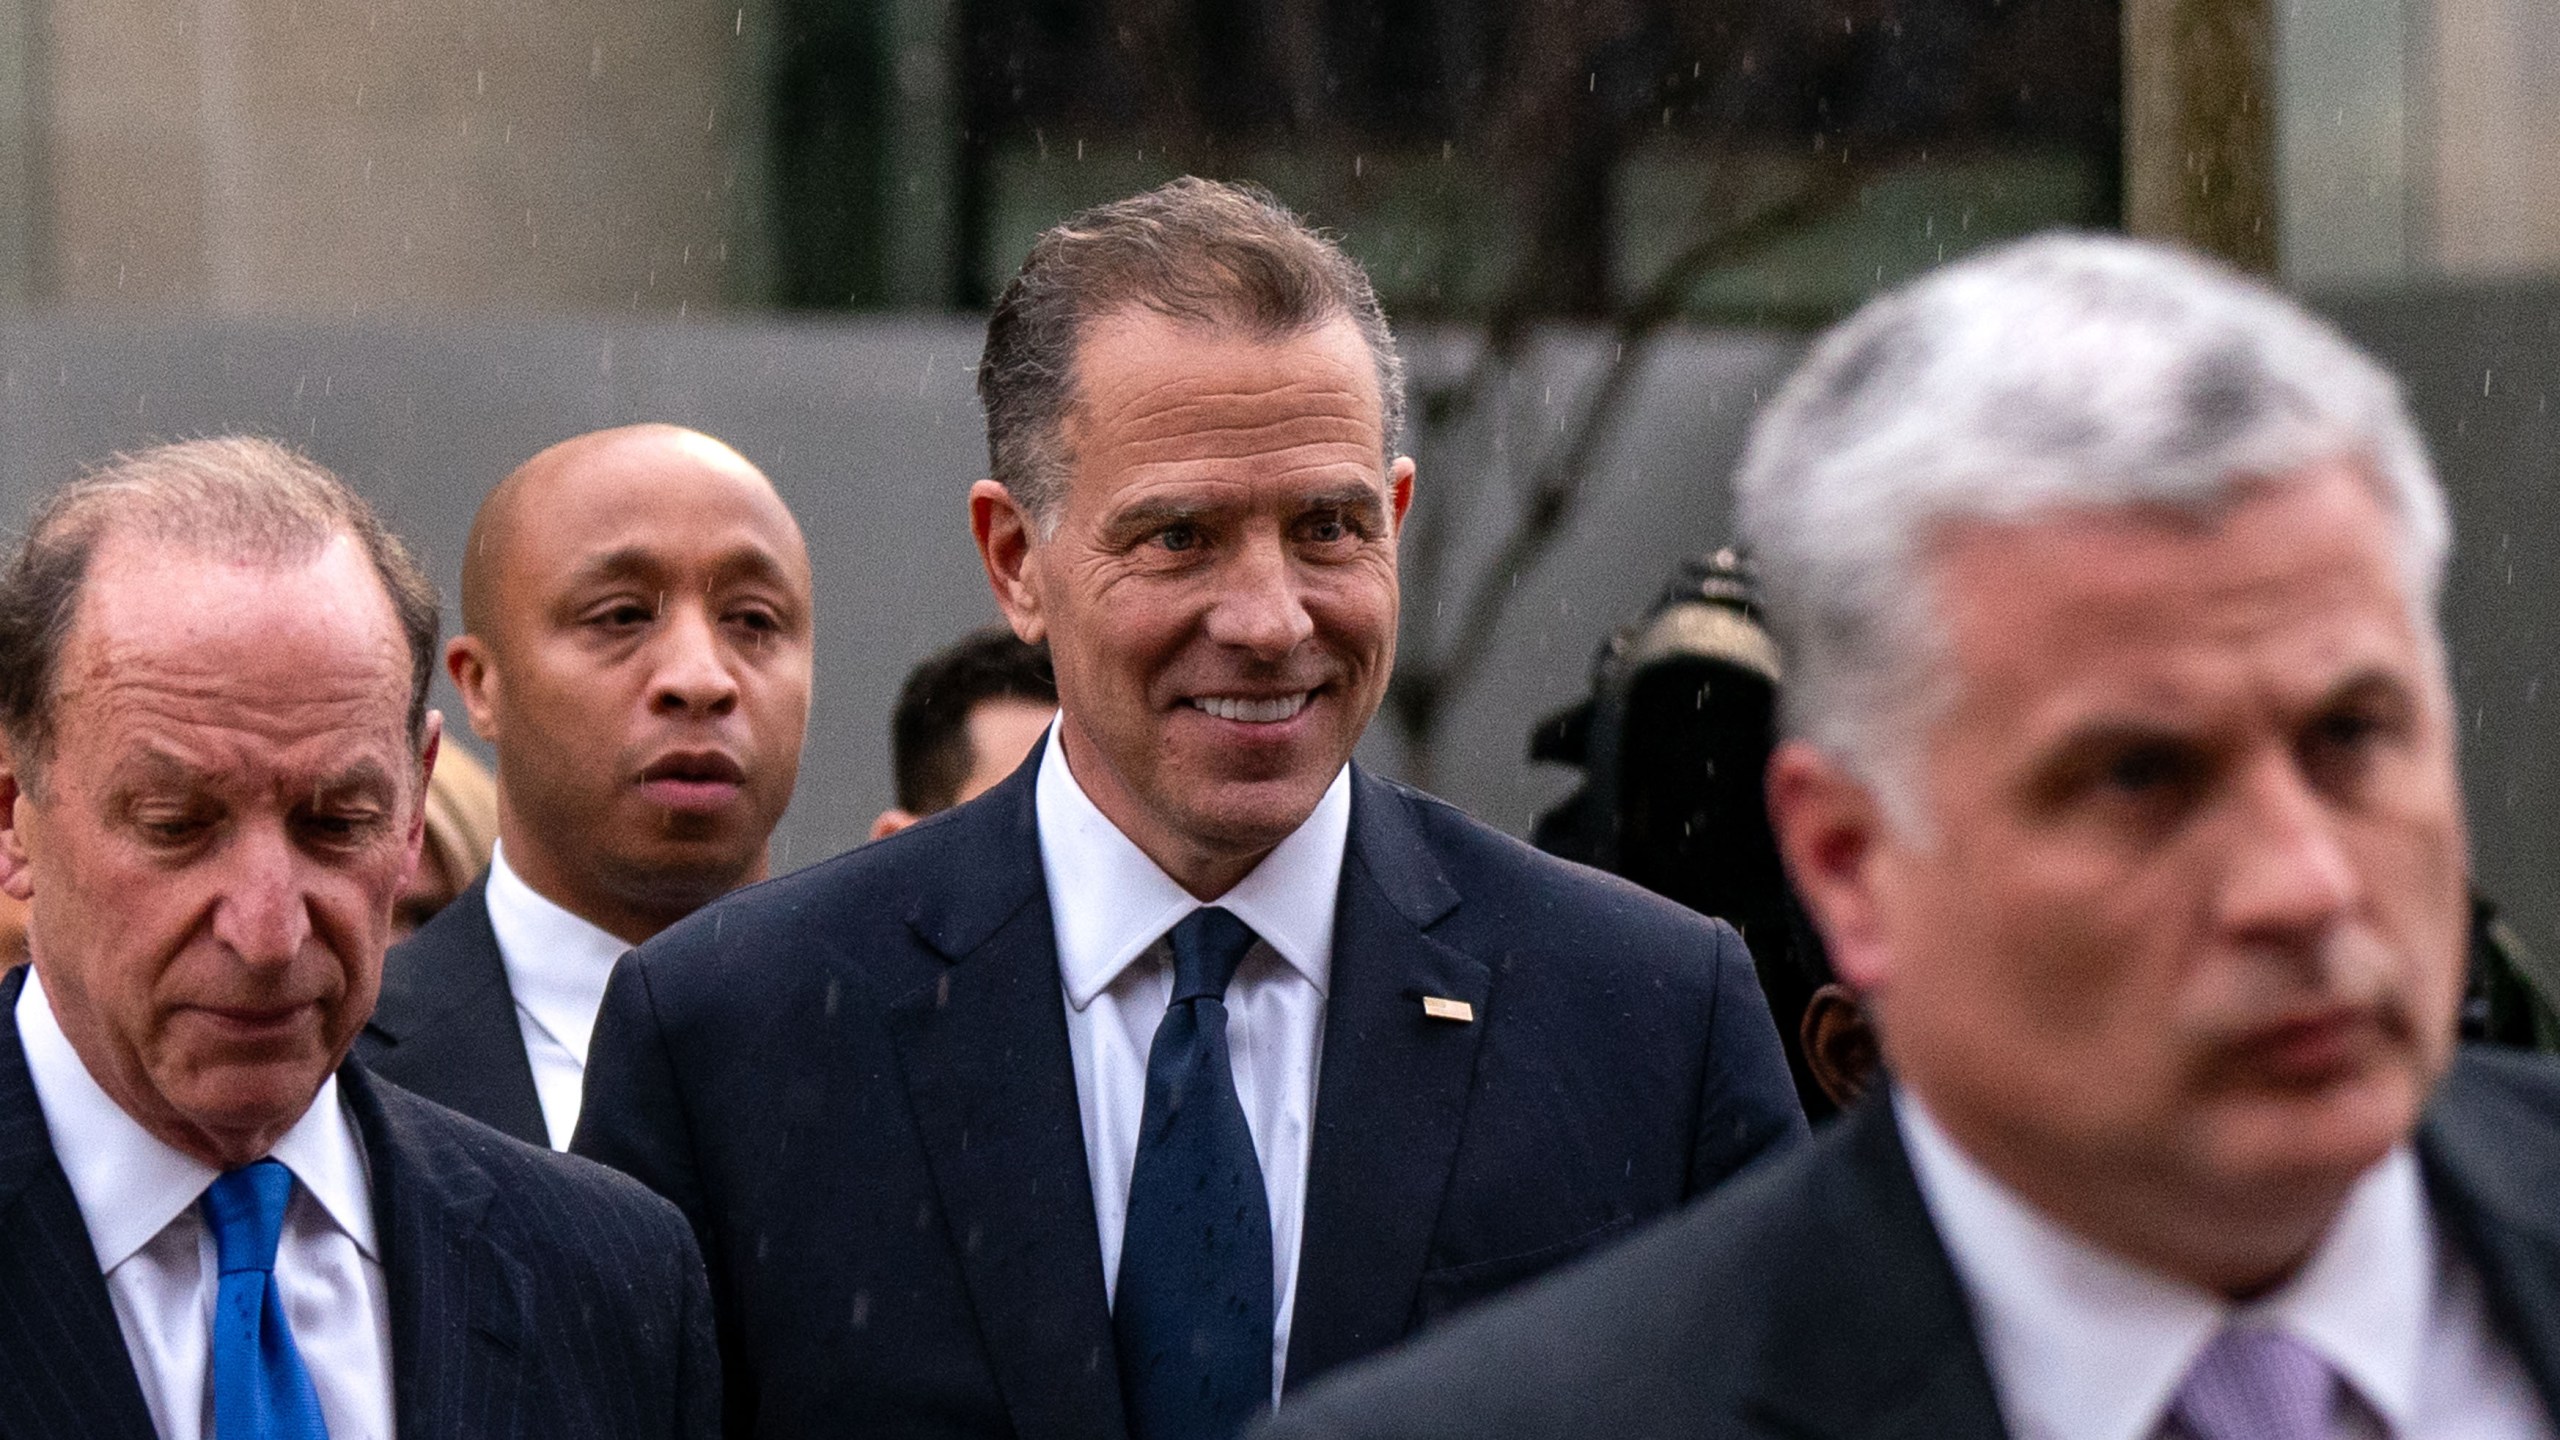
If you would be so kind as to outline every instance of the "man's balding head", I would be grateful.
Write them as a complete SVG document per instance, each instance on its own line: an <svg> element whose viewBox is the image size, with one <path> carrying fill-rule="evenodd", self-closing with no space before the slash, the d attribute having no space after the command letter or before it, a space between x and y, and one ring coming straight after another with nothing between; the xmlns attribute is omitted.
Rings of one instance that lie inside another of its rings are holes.
<svg viewBox="0 0 2560 1440"><path fill-rule="evenodd" d="M648 422L583 433L552 445L517 467L488 494L475 517L464 558L461 604L465 630L488 635L501 600L497 592L502 555L520 533L524 514L541 514L543 504L563 491L610 491L639 472L689 474L704 482L727 477L744 491L769 497L774 514L789 524L796 542L799 532L767 477L734 448L708 434L671 424Z"/></svg>
<svg viewBox="0 0 2560 1440"><path fill-rule="evenodd" d="M714 897L766 873L768 838L792 791L808 709L812 656L810 566L799 529L766 476L735 450L710 436L672 425L643 424L583 434L540 452L493 489L474 521L463 568L464 627L446 655L476 731L497 749L502 841L510 867L553 901L635 943Z"/></svg>

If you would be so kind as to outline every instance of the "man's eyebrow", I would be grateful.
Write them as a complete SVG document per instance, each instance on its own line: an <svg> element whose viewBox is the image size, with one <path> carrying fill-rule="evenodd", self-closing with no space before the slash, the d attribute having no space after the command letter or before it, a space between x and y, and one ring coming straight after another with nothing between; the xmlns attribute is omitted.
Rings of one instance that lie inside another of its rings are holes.
<svg viewBox="0 0 2560 1440"><path fill-rule="evenodd" d="M621 581L639 580L657 583L664 579L669 568L665 558L643 546L626 546L587 558L570 571L566 581L570 588ZM723 555L710 567L714 585L743 579L788 584L794 579L788 566L775 554L763 546L747 545Z"/></svg>
<svg viewBox="0 0 2560 1440"><path fill-rule="evenodd" d="M741 580L765 582L789 587L796 578L781 558L762 546L744 546L720 558L712 568L713 584L734 583Z"/></svg>
<svg viewBox="0 0 2560 1440"><path fill-rule="evenodd" d="M155 747L146 749L118 763L113 770L109 786L110 792L122 798L147 789L183 788L196 785L208 778L207 771L169 752Z"/></svg>
<svg viewBox="0 0 2560 1440"><path fill-rule="evenodd" d="M1168 498L1140 498L1109 515L1106 528L1113 532L1151 529L1170 524L1193 521L1227 507L1214 503Z"/></svg>
<svg viewBox="0 0 2560 1440"><path fill-rule="evenodd" d="M1300 506L1302 510L1338 508L1359 510L1373 514L1384 514L1385 499L1377 487L1368 485L1346 485L1317 492L1301 497Z"/></svg>
<svg viewBox="0 0 2560 1440"><path fill-rule="evenodd" d="M654 576L665 567L659 558L643 547L627 546L587 558L573 568L567 577L569 584L578 585Z"/></svg>
<svg viewBox="0 0 2560 1440"><path fill-rule="evenodd" d="M2038 775L2054 775L2130 749L2153 746L2187 746L2207 743L2215 727L2211 721L2189 722L2122 714L2086 717L2043 746L2033 769ZM2316 716L2333 712L2343 707L2376 701L2405 705L2415 697L2407 677L2386 665L2362 667L2328 686L2300 709L2301 715Z"/></svg>
<svg viewBox="0 0 2560 1440"><path fill-rule="evenodd" d="M1216 502L1204 502L1171 497L1152 497L1135 500L1112 516L1108 524L1111 530L1149 529L1168 524L1193 520L1232 507ZM1293 497L1293 508L1300 512L1328 509L1351 509L1382 516L1386 501L1375 486L1349 483Z"/></svg>
<svg viewBox="0 0 2560 1440"><path fill-rule="evenodd" d="M376 760L365 758L354 762L337 772L315 781L312 788L314 799L349 794L386 795L396 793L398 785L392 774Z"/></svg>
<svg viewBox="0 0 2560 1440"><path fill-rule="evenodd" d="M2388 666L2374 665L2351 673L2326 690L2309 709L2312 714L2327 713L2345 705L2380 700L2402 705L2414 701L2416 691L2408 676Z"/></svg>

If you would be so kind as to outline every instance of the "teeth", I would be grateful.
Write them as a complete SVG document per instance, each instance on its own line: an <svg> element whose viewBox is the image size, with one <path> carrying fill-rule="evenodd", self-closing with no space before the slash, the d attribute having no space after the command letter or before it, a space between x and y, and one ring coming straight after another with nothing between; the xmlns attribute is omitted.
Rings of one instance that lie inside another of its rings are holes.
<svg viewBox="0 0 2560 1440"><path fill-rule="evenodd" d="M1248 723L1275 723L1289 719L1301 711L1311 698L1311 692L1301 692L1290 696L1267 699L1216 696L1194 697L1192 704L1217 718Z"/></svg>

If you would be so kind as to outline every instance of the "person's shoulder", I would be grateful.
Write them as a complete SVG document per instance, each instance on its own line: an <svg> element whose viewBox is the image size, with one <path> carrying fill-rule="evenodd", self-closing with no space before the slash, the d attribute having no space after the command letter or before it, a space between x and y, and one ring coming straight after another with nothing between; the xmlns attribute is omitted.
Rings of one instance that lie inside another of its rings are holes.
<svg viewBox="0 0 2560 1440"><path fill-rule="evenodd" d="M748 886L712 901L636 949L623 963L646 988L649 1006L664 1020L738 1020L763 1025L777 1016L835 1014L844 1006L887 1001L931 980L943 963L936 947L949 939L955 917L964 917L957 931L993 930L993 923L971 925L989 914L1008 914L1042 891L1036 837L1009 846L990 816L961 807L794 872Z"/></svg>
<svg viewBox="0 0 2560 1440"><path fill-rule="evenodd" d="M455 1186L473 1170L485 1179L494 1206L505 1213L508 1229L539 1235L548 1254L625 1253L634 1242L651 1254L673 1246L675 1254L691 1252L692 1230L677 1207L629 1176L584 1158L529 1144L420 1096L376 1074L367 1073L366 1086L382 1117L372 1143L389 1143L398 1153L389 1158L402 1183L432 1188Z"/></svg>
<svg viewBox="0 0 2560 1440"><path fill-rule="evenodd" d="M386 949L380 991L372 1021L374 1028L397 1034L470 1000L476 989L461 972L477 967L502 978L503 972L487 910L485 875L467 887L412 934Z"/></svg>
<svg viewBox="0 0 2560 1440"><path fill-rule="evenodd" d="M1832 1217L1820 1198L1848 1162L1841 1126L1752 1171L1620 1244L1459 1316L1411 1343L1323 1380L1289 1402L1254 1440L1343 1437L1413 1440L1601 1434L1628 1437L1729 1433L1766 1368L1788 1293L1855 1237L1826 1233Z"/></svg>

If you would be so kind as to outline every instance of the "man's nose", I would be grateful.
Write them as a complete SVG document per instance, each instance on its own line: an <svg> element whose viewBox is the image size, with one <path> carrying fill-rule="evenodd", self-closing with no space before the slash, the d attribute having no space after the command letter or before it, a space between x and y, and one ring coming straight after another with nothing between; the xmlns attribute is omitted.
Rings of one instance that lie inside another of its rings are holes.
<svg viewBox="0 0 2560 1440"><path fill-rule="evenodd" d="M1209 634L1214 643L1244 649L1269 660L1285 657L1314 634L1314 625L1305 602L1301 578L1281 542L1264 538L1243 545L1218 576L1221 591L1210 615Z"/></svg>
<svg viewBox="0 0 2560 1440"><path fill-rule="evenodd" d="M2327 934L2358 901L2362 879L2342 837L2342 818L2289 757L2260 764L2244 778L2238 823L2243 829L2223 890L2224 921L2239 937L2257 943L2282 945L2315 942Z"/></svg>
<svg viewBox="0 0 2560 1440"><path fill-rule="evenodd" d="M247 964L258 967L287 965L299 954L311 935L310 914L294 847L281 824L249 827L235 835L226 849L222 891L216 903L213 924L216 938Z"/></svg>
<svg viewBox="0 0 2560 1440"><path fill-rule="evenodd" d="M740 691L731 656L713 616L701 605L675 605L658 640L656 671L652 678L651 708L661 713L691 712L709 716L725 715L737 706Z"/></svg>

